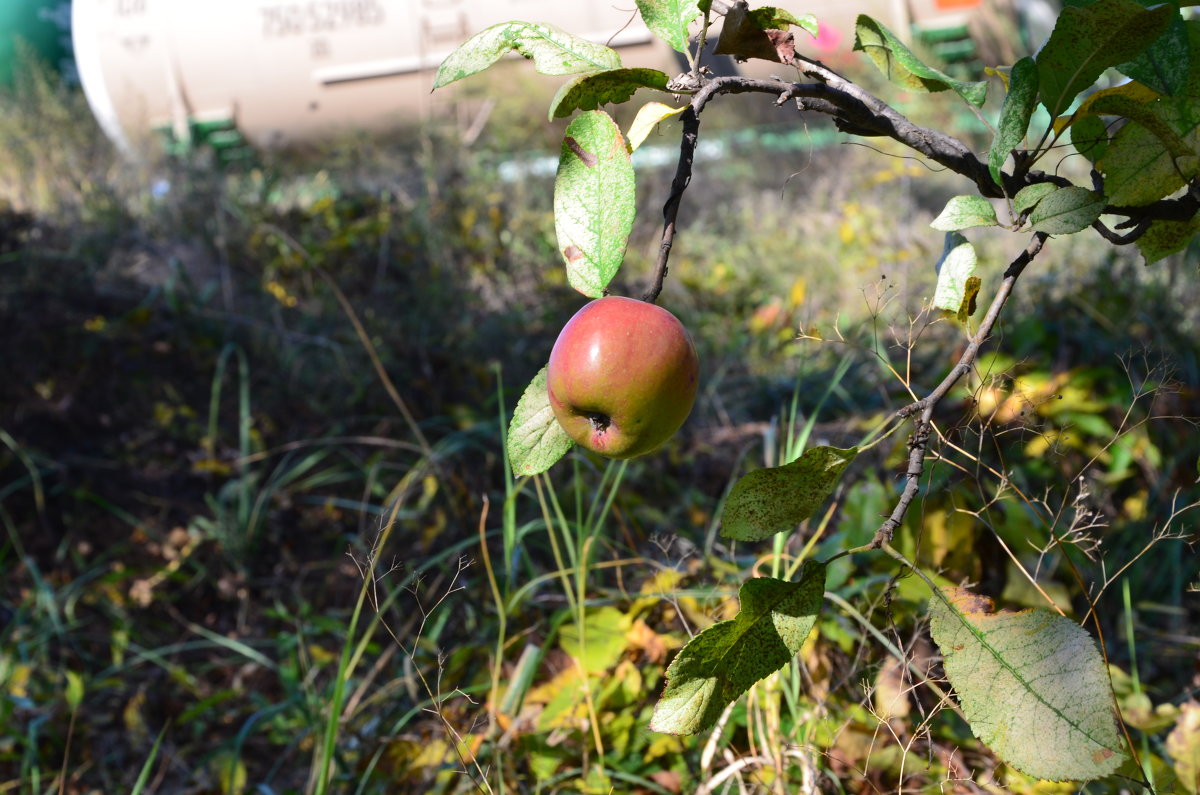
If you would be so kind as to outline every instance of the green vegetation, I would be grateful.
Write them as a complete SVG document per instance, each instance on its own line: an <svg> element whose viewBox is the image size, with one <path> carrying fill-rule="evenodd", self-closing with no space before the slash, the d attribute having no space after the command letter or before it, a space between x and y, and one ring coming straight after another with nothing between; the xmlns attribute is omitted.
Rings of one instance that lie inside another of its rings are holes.
<svg viewBox="0 0 1200 795"><path fill-rule="evenodd" d="M453 131L430 126L402 139L347 138L316 152L265 157L256 168L224 172L203 159L128 167L105 149L76 95L38 79L0 106L0 177L11 202L0 215L0 524L0 792L752 792L916 790L1075 791L1081 785L1041 783L1001 761L1006 746L971 730L978 704L951 696L938 648L954 612L986 625L987 609L955 599L930 607L931 588L968 583L1007 609L1058 607L1067 617L1042 631L1103 650L1127 737L1142 764L1086 785L1089 792L1178 787L1197 770L1195 660L1200 648L1195 552L1200 302L1196 244L1149 267L1093 234L1059 239L1031 264L976 364L938 406L919 499L894 532L892 555L838 555L869 544L901 493L909 451L904 433L878 434L886 416L940 382L965 345L963 325L932 305L943 238L928 228L963 182L911 159L900 146L771 148L795 129L791 118L730 142L722 159L698 164L660 301L688 326L702 361L701 389L690 421L661 452L620 463L573 451L547 473L515 478L505 454L509 418L566 320L582 305L558 252L551 179L496 180L514 142L542 135L542 109L464 146ZM708 664L679 652L691 640L766 650L763 670L708 669L723 695L706 734L674 736L673 713L654 714L668 668ZM719 519L743 475L789 464L798 472L846 468L782 513L793 534L726 539ZM637 169L638 213L613 292L637 296L651 280L670 170ZM1012 253L1008 234L970 229L983 296L992 294ZM735 130L748 113L713 106L704 123Z"/></svg>

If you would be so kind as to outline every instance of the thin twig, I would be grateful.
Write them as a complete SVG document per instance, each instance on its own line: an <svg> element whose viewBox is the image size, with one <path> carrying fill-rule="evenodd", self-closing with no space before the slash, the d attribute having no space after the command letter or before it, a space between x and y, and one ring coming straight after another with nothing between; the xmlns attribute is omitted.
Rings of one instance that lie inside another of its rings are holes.
<svg viewBox="0 0 1200 795"><path fill-rule="evenodd" d="M699 117L695 101L682 115L683 131L681 138L680 155L676 173L673 179L670 194L664 206L664 224L661 242L650 287L641 299L654 304L660 294L667 271L667 266L674 239L679 206L684 193L690 182L699 131Z"/></svg>
<svg viewBox="0 0 1200 795"><path fill-rule="evenodd" d="M871 542L871 548L879 548L889 543L919 491L920 479L924 472L924 460L933 426L932 418L937 405L961 378L973 367L983 343L987 340L1018 278L1025 268L1039 253L1048 237L1046 233L1035 233L1029 245L1009 266L998 291L981 323L959 360L939 385L925 397L899 410L896 415L902 419L920 413L908 442L909 453L905 487L891 515L884 521Z"/></svg>

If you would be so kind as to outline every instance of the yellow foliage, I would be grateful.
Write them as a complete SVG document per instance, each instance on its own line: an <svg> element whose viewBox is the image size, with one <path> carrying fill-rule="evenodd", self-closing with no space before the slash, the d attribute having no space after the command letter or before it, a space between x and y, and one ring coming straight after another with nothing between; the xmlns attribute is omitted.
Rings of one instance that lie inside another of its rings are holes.
<svg viewBox="0 0 1200 795"><path fill-rule="evenodd" d="M685 750L682 738L676 735L656 734L643 755L643 762L648 763L655 759L663 756L681 754Z"/></svg>
<svg viewBox="0 0 1200 795"><path fill-rule="evenodd" d="M20 699L29 698L28 687L32 672L32 668L29 664L20 663L12 667L3 679L11 696ZM4 667L0 667L0 673L4 673ZM10 658L5 657L4 662L8 662Z"/></svg>

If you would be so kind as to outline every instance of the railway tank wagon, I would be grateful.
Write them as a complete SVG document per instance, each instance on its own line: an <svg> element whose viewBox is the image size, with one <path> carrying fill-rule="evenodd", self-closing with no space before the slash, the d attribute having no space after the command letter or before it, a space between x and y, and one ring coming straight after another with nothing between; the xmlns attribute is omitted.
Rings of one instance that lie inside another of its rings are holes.
<svg viewBox="0 0 1200 795"><path fill-rule="evenodd" d="M490 25L514 19L546 22L619 49L626 63L654 66L672 74L682 70L674 52L652 38L629 4L569 0L0 0L0 86L14 65L14 41L24 38L36 53L72 78L76 72L91 108L105 134L127 153L142 151L148 139L158 137L179 150L206 142L231 159L254 150L313 140L340 129L382 129L398 121L425 117L455 99L454 90L430 94L434 71L445 55L474 33ZM966 34L965 22L981 0L867 0L852 4L831 0L792 3L793 10L814 13L822 23L822 37L803 48L827 59L847 54L852 44L855 13L867 11L901 34L927 31L960 44ZM778 64L752 62L738 68L755 76L778 73Z"/></svg>

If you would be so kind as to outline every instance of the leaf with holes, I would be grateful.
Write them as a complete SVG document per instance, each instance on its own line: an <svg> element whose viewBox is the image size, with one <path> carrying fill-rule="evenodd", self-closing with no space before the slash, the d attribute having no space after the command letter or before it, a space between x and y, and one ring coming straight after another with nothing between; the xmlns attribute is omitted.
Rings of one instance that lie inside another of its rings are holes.
<svg viewBox="0 0 1200 795"><path fill-rule="evenodd" d="M977 266L977 256L973 245L964 237L956 232L950 232L945 235L943 254L936 266L938 279L932 304L933 308L955 313L961 308L966 297L968 281L973 275Z"/></svg>
<svg viewBox="0 0 1200 795"><path fill-rule="evenodd" d="M996 226L998 222L994 209L988 200L979 196L960 195L951 198L937 218L929 225L939 231L948 232L980 226Z"/></svg>
<svg viewBox="0 0 1200 795"><path fill-rule="evenodd" d="M1041 92L1041 100L1052 118L1058 117L1070 106L1078 94L1092 85L1106 69L1136 58L1170 25L1175 9L1167 3L1148 10L1133 0L1099 0L1085 7L1066 7L1060 14L1050 38L1036 56Z"/></svg>
<svg viewBox="0 0 1200 795"><path fill-rule="evenodd" d="M981 108L986 98L987 86L986 82L967 82L955 80L944 73L925 64L904 45L893 33L877 21L866 15L859 15L856 24L855 50L864 52L883 74L895 84L911 90L928 93L952 90L972 105Z"/></svg>
<svg viewBox="0 0 1200 795"><path fill-rule="evenodd" d="M530 383L519 400L509 424L506 448L513 473L518 476L533 475L545 471L560 459L572 447L573 442L561 427L555 417L549 401L547 385L547 368L543 367Z"/></svg>
<svg viewBox="0 0 1200 795"><path fill-rule="evenodd" d="M551 102L549 120L566 117L576 110L595 110L606 104L626 102L638 89L645 87L666 91L668 78L666 74L658 70L645 68L627 68L582 75L564 84Z"/></svg>
<svg viewBox="0 0 1200 795"><path fill-rule="evenodd" d="M1034 231L1058 235L1075 233L1087 228L1098 219L1106 205L1105 196L1080 187L1073 186L1059 188L1040 199L1028 217Z"/></svg>
<svg viewBox="0 0 1200 795"><path fill-rule="evenodd" d="M974 733L1006 763L1035 778L1054 780L1089 780L1107 775L1119 768L1126 755L1115 721L1105 664L1093 639L1077 623L1047 610L995 613L991 601L958 587L936 591L930 601L931 634L944 655L944 667Z"/></svg>
<svg viewBox="0 0 1200 795"><path fill-rule="evenodd" d="M695 734L713 726L725 708L753 685L785 665L797 654L816 621L825 588L825 566L811 560L805 562L795 583L771 578L755 578L744 583L739 593L740 611L734 619L717 623L693 638L677 655L667 670L667 684L656 706L649 726L651 730L671 734Z"/></svg>
<svg viewBox="0 0 1200 795"><path fill-rule="evenodd" d="M999 185L1001 181L1000 171L1010 153L1021 144L1026 135L1033 112L1036 107L1039 85L1037 67L1032 58L1023 57L1013 65L1009 81L1009 89L1004 101L999 124L989 155L989 170L994 181Z"/></svg>
<svg viewBox="0 0 1200 795"><path fill-rule="evenodd" d="M621 68L620 56L611 48L582 39L549 24L513 21L492 26L473 36L453 51L441 64L435 77L434 88L440 88L486 69L510 52L515 52L534 62L535 69L542 74L557 76Z"/></svg>
<svg viewBox="0 0 1200 795"><path fill-rule="evenodd" d="M657 36L678 52L686 52L689 38L689 27L701 14L700 4L694 0L635 0L640 14L647 27Z"/></svg>
<svg viewBox="0 0 1200 795"><path fill-rule="evenodd" d="M635 212L635 179L629 151L624 138L614 121L603 111L590 111L575 118L569 126L563 140L554 191L554 217L559 249L565 260L569 284L588 297L600 297L622 263Z"/></svg>
<svg viewBox="0 0 1200 795"><path fill-rule="evenodd" d="M731 490L722 514L722 537L742 541L758 541L792 528L807 518L821 506L835 487L845 469L858 453L858 447L846 449L823 446L809 449L797 460L783 466L753 471L741 478Z"/></svg>

